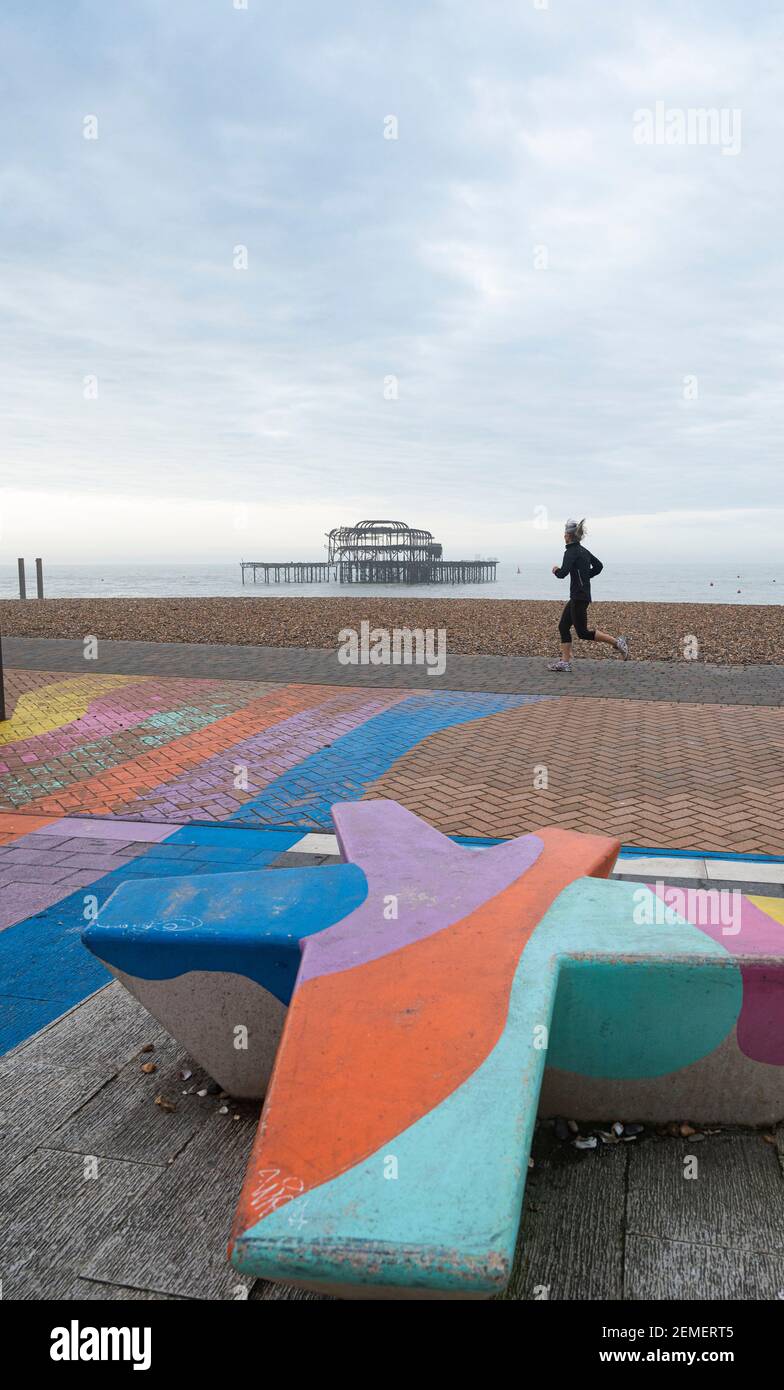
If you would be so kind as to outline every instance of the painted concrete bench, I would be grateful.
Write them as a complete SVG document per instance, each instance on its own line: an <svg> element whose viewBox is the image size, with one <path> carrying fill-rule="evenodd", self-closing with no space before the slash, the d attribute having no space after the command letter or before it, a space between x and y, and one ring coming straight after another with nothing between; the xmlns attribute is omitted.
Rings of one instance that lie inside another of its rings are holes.
<svg viewBox="0 0 784 1390"><path fill-rule="evenodd" d="M135 881L119 888L84 935L85 942L229 1092L239 1096L264 1093L290 997L291 1007L235 1224L233 1263L249 1273L358 1296L484 1297L502 1287L510 1270L536 1111L584 1117L768 1122L784 1115L784 905L781 899L683 895L679 889L604 881L619 848L613 840L548 829L478 853L455 844L392 802L339 805L332 811L346 864L326 868Z"/></svg>
<svg viewBox="0 0 784 1390"><path fill-rule="evenodd" d="M302 962L235 1221L231 1260L241 1271L347 1297L483 1298L503 1289L511 1272L531 1140L546 1063L563 1111L597 1117L774 1118L784 1113L784 917L781 899L746 899L722 922L700 924L667 906L667 890L593 878L610 872L618 847L615 841L550 829L476 854L460 848L391 803L369 802L334 808L334 818L346 857L365 871L368 895L351 915L303 941Z"/></svg>
<svg viewBox="0 0 784 1390"><path fill-rule="evenodd" d="M359 866L340 864L324 868L239 871L216 875L137 879L120 884L82 935L83 942L225 1090L235 1097L258 1098L265 1094L300 962L301 941L341 920L364 900L368 886Z"/></svg>

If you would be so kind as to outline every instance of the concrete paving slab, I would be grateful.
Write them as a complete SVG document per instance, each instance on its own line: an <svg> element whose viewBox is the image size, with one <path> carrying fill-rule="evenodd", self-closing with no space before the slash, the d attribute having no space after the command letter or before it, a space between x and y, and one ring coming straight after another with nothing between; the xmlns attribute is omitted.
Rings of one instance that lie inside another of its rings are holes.
<svg viewBox="0 0 784 1390"><path fill-rule="evenodd" d="M523 1213L512 1276L503 1300L615 1300L623 1297L623 1236L628 1149L626 1145L578 1154L573 1148L556 1145L547 1129L538 1130L532 1151L534 1166L528 1176Z"/></svg>
<svg viewBox="0 0 784 1390"><path fill-rule="evenodd" d="M784 1255L765 1252L748 1253L717 1245L713 1246L630 1234L626 1237L624 1268L624 1298L632 1300L664 1300L717 1302L730 1301L768 1301L784 1299Z"/></svg>
<svg viewBox="0 0 784 1390"><path fill-rule="evenodd" d="M705 877L705 859L696 857L619 856L613 871L615 877L627 876L635 878L662 879L668 882L674 879L688 878L693 879L701 879Z"/></svg>
<svg viewBox="0 0 784 1390"><path fill-rule="evenodd" d="M60 1293L58 1270L74 1271L134 1204L142 1200L157 1178L157 1170L151 1166L108 1159L93 1160L91 1156L42 1147L12 1171L0 1185L0 1208L3 1212L3 1299L59 1297ZM51 1272L49 1287L40 1288L40 1280L48 1267ZM35 1265L36 1274L31 1288L27 1271Z"/></svg>
<svg viewBox="0 0 784 1390"><path fill-rule="evenodd" d="M200 1097L196 1092L213 1085L212 1081L167 1034L162 1034L153 1051L138 1055L117 1073L113 1084L90 1099L56 1132L59 1149L92 1154L161 1166L175 1157L207 1123L217 1104L215 1093ZM162 1094L175 1108L173 1112L162 1109L155 1101ZM146 1075L140 1068L152 1064L158 1070ZM179 1072L190 1072L188 1079L182 1079Z"/></svg>
<svg viewBox="0 0 784 1390"><path fill-rule="evenodd" d="M734 1134L729 1132L710 1136L698 1142L691 1138L641 1143L631 1148L628 1184L627 1227L630 1234L703 1246L718 1246L739 1252L784 1258L784 1187L775 1149L758 1134Z"/></svg>
<svg viewBox="0 0 784 1390"><path fill-rule="evenodd" d="M744 883L754 882L760 884L784 884L784 863L768 863L756 861L742 861L735 859L707 859L706 864L706 875L710 880L733 881Z"/></svg>
<svg viewBox="0 0 784 1390"><path fill-rule="evenodd" d="M83 1276L107 1282L181 1296L209 1299L237 1299L237 1290L251 1289L252 1282L232 1269L226 1261L226 1243L258 1117L258 1108L234 1105L227 1116L213 1111L207 1123L171 1167L159 1172L152 1183L147 1185L143 1203L136 1203L81 1267Z"/></svg>

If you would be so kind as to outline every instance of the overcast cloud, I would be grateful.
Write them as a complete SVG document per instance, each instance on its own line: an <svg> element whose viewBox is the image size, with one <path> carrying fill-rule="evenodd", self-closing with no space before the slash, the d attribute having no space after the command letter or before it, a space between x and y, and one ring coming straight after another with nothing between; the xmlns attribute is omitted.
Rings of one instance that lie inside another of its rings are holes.
<svg viewBox="0 0 784 1390"><path fill-rule="evenodd" d="M763 0L553 0L542 10L530 0L344 0L338 5L222 0L6 0L2 12L2 226L1 230L3 561L27 551L57 560L317 557L326 528L366 516L397 516L435 531L450 553L548 554L553 542L533 525L536 507L546 507L556 531L566 513L588 514L607 554L630 554L645 537L683 557L723 547L736 558L768 558L771 523L782 525L782 183L784 28L781 5ZM635 111L710 108L739 113L740 146L636 144ZM247 247L247 269L234 269L235 247ZM98 139L83 138L87 116L96 117Z"/></svg>

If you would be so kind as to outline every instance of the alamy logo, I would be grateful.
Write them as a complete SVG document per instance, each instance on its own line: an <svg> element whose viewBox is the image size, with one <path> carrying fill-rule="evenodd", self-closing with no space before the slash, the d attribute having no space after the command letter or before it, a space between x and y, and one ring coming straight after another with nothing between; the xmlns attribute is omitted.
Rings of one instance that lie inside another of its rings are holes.
<svg viewBox="0 0 784 1390"><path fill-rule="evenodd" d="M53 1361L131 1361L135 1370L148 1370L151 1363L151 1328L101 1327L88 1326L81 1328L77 1320L72 1320L69 1327L59 1326L52 1330L50 1356Z"/></svg>
<svg viewBox="0 0 784 1390"><path fill-rule="evenodd" d="M742 110L735 108L689 108L667 107L663 101L657 101L654 108L640 108L633 113L634 143L642 145L716 146L721 148L722 155L736 156L741 152L742 122Z"/></svg>
<svg viewBox="0 0 784 1390"><path fill-rule="evenodd" d="M648 886L638 888L633 895L633 919L636 925L674 926L684 921L700 926L720 928L723 936L736 936L741 932L743 901L742 893L735 889L686 889L657 881L653 893Z"/></svg>
<svg viewBox="0 0 784 1390"><path fill-rule="evenodd" d="M370 629L369 621L362 621L359 634L353 629L344 628L338 635L338 662L347 665L427 665L427 675L443 675L446 667L446 630L396 628L391 630L382 628Z"/></svg>

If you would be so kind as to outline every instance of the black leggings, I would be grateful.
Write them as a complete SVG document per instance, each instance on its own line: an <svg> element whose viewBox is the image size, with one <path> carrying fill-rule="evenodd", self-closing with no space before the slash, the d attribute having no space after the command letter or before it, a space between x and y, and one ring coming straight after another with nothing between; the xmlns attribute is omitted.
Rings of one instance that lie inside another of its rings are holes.
<svg viewBox="0 0 784 1390"><path fill-rule="evenodd" d="M571 629L573 625L580 640L590 641L595 640L595 630L587 628L587 613L590 601L577 599L570 599L564 607L559 624L559 631L561 642L566 643L571 643Z"/></svg>

